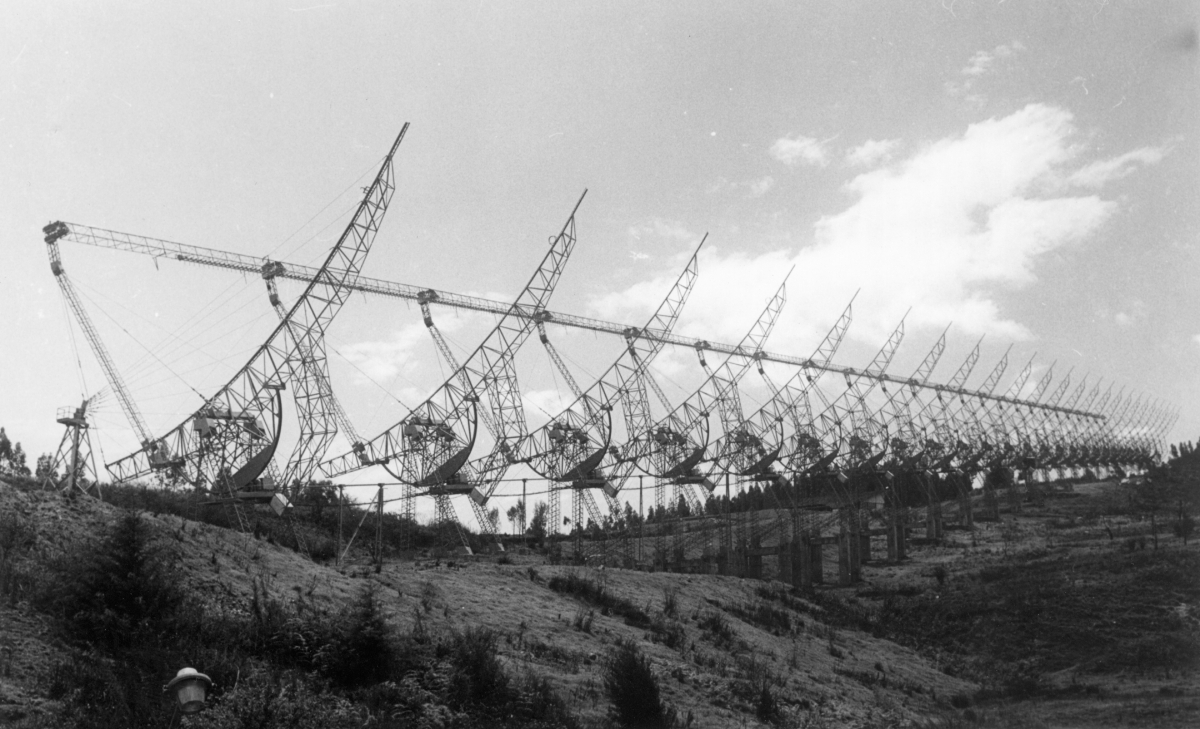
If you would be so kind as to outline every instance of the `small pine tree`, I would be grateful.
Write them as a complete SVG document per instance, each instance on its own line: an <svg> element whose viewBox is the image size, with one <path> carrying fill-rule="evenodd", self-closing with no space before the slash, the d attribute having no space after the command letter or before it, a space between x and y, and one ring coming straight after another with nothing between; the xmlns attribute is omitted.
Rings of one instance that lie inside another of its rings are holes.
<svg viewBox="0 0 1200 729"><path fill-rule="evenodd" d="M85 641L112 647L125 646L143 641L153 642L157 637L172 630L182 602L181 593L170 576L162 552L154 550L148 528L137 512L130 511L121 517L92 559L81 564L79 573L66 575L67 592L61 602L62 612L72 632Z"/></svg>
<svg viewBox="0 0 1200 729"><path fill-rule="evenodd" d="M604 670L604 684L612 705L612 717L620 726L653 729L666 726L666 711L661 699L658 682L651 669L650 662L640 651L634 641L620 641Z"/></svg>
<svg viewBox="0 0 1200 729"><path fill-rule="evenodd" d="M397 653L391 630L384 618L376 583L368 582L361 591L357 599L344 616L345 623L341 632L333 640L326 654L322 671L340 685L350 688L368 686L387 680L392 674L397 662Z"/></svg>

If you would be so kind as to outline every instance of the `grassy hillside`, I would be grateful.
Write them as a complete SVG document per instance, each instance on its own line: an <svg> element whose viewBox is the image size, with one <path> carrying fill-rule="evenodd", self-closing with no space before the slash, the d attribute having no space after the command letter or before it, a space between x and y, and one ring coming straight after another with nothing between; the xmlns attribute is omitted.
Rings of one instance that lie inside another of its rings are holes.
<svg viewBox="0 0 1200 729"><path fill-rule="evenodd" d="M1197 691L1200 548L1177 535L1178 506L1196 490L1184 471L1146 486L1092 485L919 546L901 564L869 563L857 586L794 594L787 585L729 577L549 565L540 553L441 560L386 559L378 574L363 554L340 570L288 550L286 534L265 526L256 538L181 516L180 508L125 498L122 502L175 513L139 512L83 497L72 499L0 481L0 721L17 726L168 726L172 711L160 688L184 664L206 672L217 682L208 711L183 721L189 727L354 726L611 726L636 715L679 726L1190 726L1200 724L1200 695ZM331 538L314 519L306 539Z"/></svg>

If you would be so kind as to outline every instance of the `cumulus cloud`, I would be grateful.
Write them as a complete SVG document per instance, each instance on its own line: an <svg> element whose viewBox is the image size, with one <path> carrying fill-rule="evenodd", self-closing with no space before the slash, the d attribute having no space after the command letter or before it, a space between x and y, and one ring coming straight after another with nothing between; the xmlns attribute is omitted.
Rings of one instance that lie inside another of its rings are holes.
<svg viewBox="0 0 1200 729"><path fill-rule="evenodd" d="M1090 166L1077 159L1083 151L1070 112L1054 106L1033 103L1011 114L974 123L958 134L930 143L889 166L857 174L844 185L854 200L842 210L823 215L811 229L796 231L793 238L810 241L801 248L753 255L721 248L717 239L701 255L699 279L681 325L699 336L731 342L738 340L792 264L797 267L789 282L789 301L771 347L800 353L804 343L814 344L860 286L851 336L878 346L911 305L908 329L941 327L954 320L956 331L996 334L1008 339L1030 337L1029 328L1005 315L997 299L998 292L1016 290L1035 282L1037 262L1049 252L1086 241L1114 214L1118 205L1095 192L1061 184ZM635 304L642 310L655 306L672 281L675 272L664 271L653 281L645 281L592 302L601 315L615 316ZM1082 174L1080 179L1115 179L1115 172ZM1129 161L1103 168L1124 170ZM1149 157L1139 153L1130 158L1143 163ZM818 328L813 321L823 317L826 323Z"/></svg>
<svg viewBox="0 0 1200 729"><path fill-rule="evenodd" d="M829 155L825 148L824 143L814 138L798 135L794 137L784 137L779 139L771 146L769 153L778 160L790 166L801 164L820 167L827 166L829 159Z"/></svg>
<svg viewBox="0 0 1200 729"><path fill-rule="evenodd" d="M340 353L368 377L377 381L393 378L402 371L409 371L417 365L413 355L416 345L425 343L430 337L422 322L418 321L393 331L389 338L357 342L339 348Z"/></svg>
<svg viewBox="0 0 1200 729"><path fill-rule="evenodd" d="M900 140L875 140L871 139L856 147L849 150L846 155L846 163L853 166L870 167L891 157L893 153L900 145Z"/></svg>

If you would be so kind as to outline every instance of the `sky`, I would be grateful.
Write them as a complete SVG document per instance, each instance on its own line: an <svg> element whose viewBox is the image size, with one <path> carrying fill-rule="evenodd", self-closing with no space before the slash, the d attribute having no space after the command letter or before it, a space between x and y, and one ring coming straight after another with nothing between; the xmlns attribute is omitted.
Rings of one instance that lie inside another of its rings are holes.
<svg viewBox="0 0 1200 729"><path fill-rule="evenodd" d="M855 320L837 362L861 368L908 311L894 372L910 373L948 324L947 353L933 379L946 381L982 335L983 357L969 385L978 385L1010 345L1013 362L1002 388L1032 356L1035 369L1112 382L1182 411L1170 441L1200 437L1200 301L1197 5L1186 2L1045 2L779 3L293 2L258 3L20 2L8 4L0 41L0 423L33 456L55 449L62 434L55 411L103 388L103 376L69 316L48 265L40 228L59 220L315 265L332 246L402 123L413 125L396 158L396 194L367 263L366 276L508 299L518 294L581 194L579 241L550 307L631 324L648 318L706 232L697 286L679 324L680 334L737 342L787 274L788 302L767 348L806 357L855 294ZM275 325L260 279L63 243L63 262L154 432L174 427L239 368ZM435 389L446 373L413 306L355 296L329 330L333 384L362 433L375 435ZM559 331L553 335L584 386L621 352L621 343L591 333ZM533 422L564 400L564 385L532 345L522 350L522 385ZM113 397L99 400L95 435L109 461L138 447ZM698 378L693 353L669 351L655 365L670 394L684 395ZM446 311L436 318L465 357L490 326L488 318Z"/></svg>

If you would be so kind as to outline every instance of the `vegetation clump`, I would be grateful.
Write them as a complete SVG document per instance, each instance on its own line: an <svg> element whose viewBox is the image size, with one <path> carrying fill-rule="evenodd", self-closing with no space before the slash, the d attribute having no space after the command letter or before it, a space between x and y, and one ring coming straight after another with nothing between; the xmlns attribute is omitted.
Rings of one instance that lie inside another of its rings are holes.
<svg viewBox="0 0 1200 729"><path fill-rule="evenodd" d="M619 726L652 729L669 726L668 713L661 698L659 686L649 661L632 641L621 641L616 646L605 668L604 685L612 705L611 716Z"/></svg>

